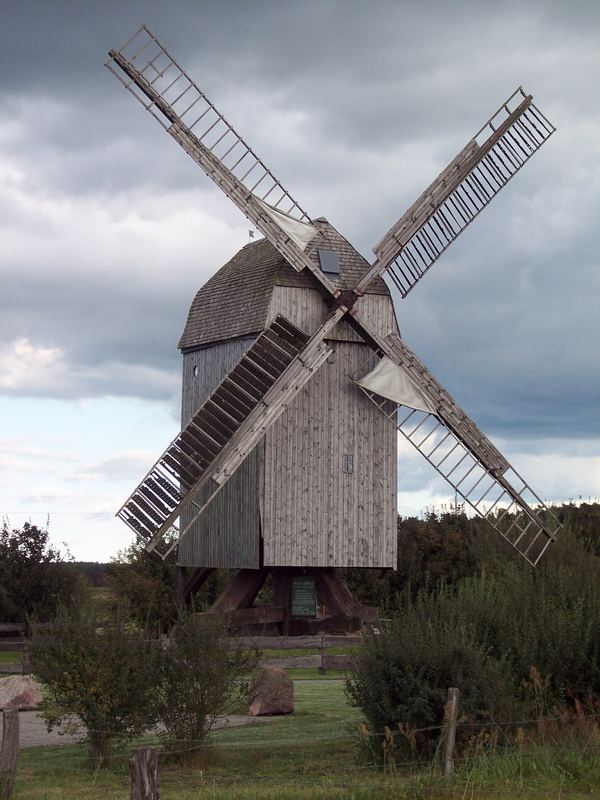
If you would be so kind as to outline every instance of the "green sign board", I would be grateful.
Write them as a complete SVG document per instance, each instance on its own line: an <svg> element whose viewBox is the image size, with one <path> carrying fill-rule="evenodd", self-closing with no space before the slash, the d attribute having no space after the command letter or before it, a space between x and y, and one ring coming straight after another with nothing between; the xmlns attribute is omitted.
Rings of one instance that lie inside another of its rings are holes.
<svg viewBox="0 0 600 800"><path fill-rule="evenodd" d="M292 605L291 612L292 616L303 617L316 617L316 594L314 580L313 576L294 576L292 580Z"/></svg>

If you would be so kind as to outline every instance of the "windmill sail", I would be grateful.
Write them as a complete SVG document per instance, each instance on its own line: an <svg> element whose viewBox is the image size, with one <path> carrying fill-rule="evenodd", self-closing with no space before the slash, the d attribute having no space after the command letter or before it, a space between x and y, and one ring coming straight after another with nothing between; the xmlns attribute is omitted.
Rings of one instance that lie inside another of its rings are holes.
<svg viewBox="0 0 600 800"><path fill-rule="evenodd" d="M146 26L142 27L120 50L111 50L106 66L142 104L218 186L270 241L297 271L308 268L331 295L338 295L337 289L303 252L302 241L318 235L308 215L245 141L185 72Z"/></svg>
<svg viewBox="0 0 600 800"><path fill-rule="evenodd" d="M457 404L448 393L405 344L397 336L389 336L384 341L387 361L393 361L428 400L431 410L407 400L400 403L394 387L378 378L377 368L357 383L365 394L396 428L447 481L474 511L482 517L530 563L535 566L555 536L560 525L552 513L524 480ZM395 401L391 411L389 400Z"/></svg>
<svg viewBox="0 0 600 800"><path fill-rule="evenodd" d="M374 248L376 260L353 289L341 292L305 253L305 247L319 233L304 210L153 35L144 25L120 50L111 50L106 65L111 71L254 224L296 271L309 270L323 293L335 299L323 325L310 338L279 316L255 342L166 450L117 514L147 541L146 549L153 550L169 530L182 537L271 425L331 352L324 338L344 317L382 358L379 368L363 379L361 389L462 497L528 560L536 565L560 525L506 460L398 337L379 338L361 316L361 297L380 274L387 274L404 297L439 257L555 130L520 87L503 105ZM174 526L183 509L195 509L184 531ZM197 506L198 489L210 486L204 506ZM400 422L396 415L398 407L407 409Z"/></svg>
<svg viewBox="0 0 600 800"><path fill-rule="evenodd" d="M319 339L311 339L282 316L278 317L257 339L168 447L121 508L117 515L147 541L146 550L153 550L166 533L184 534L174 526L183 509L194 504L194 499L199 489L209 484L212 489L209 499L194 517L188 528L251 451L266 430L284 410L287 404L331 353L331 349ZM162 554L164 558L177 542Z"/></svg>
<svg viewBox="0 0 600 800"><path fill-rule="evenodd" d="M556 130L553 126L520 87L483 126L469 143L386 234L373 250L378 258L375 265L359 286L370 282L372 275L387 274L404 298L448 247L489 203L551 135Z"/></svg>

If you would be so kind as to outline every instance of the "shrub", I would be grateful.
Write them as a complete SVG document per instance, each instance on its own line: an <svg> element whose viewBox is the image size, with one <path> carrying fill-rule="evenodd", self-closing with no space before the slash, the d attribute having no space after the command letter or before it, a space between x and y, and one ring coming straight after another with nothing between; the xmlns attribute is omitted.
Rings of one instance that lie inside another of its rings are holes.
<svg viewBox="0 0 600 800"><path fill-rule="evenodd" d="M117 611L109 628L101 628L92 610L84 607L74 611L60 610L55 624L50 627L33 626L31 649L32 666L36 677L46 685L46 695L41 709L49 730L59 725L67 730L80 723L85 728L85 736L91 747L94 765L98 767L107 764L112 745L119 739L139 735L155 722L153 701L159 666L159 648L130 627L122 611Z"/></svg>
<svg viewBox="0 0 600 800"><path fill-rule="evenodd" d="M422 752L433 750L440 734L448 686L460 687L460 715L471 721L487 720L510 713L510 681L501 662L493 658L477 640L473 627L467 624L454 624L440 617L428 618L422 614L424 609L407 601L400 616L385 626L379 634L369 633L357 655L346 683L346 692L351 703L362 710L368 721L374 742L383 743L385 729L389 728L400 742L399 733L407 735L404 741Z"/></svg>
<svg viewBox="0 0 600 800"><path fill-rule="evenodd" d="M352 702L363 710L374 731L383 731L385 727L411 729L440 725L447 686L458 686L461 692L460 711L472 720L528 719L571 712L596 712L600 698L600 560L588 546L587 537L566 529L536 570L516 559L505 558L487 564L479 573L454 584L440 583L434 588L425 587L413 598L408 589L399 601L398 616L379 636L368 637L346 687ZM426 744L417 736L417 745Z"/></svg>
<svg viewBox="0 0 600 800"><path fill-rule="evenodd" d="M255 653L245 652L239 647L232 647L223 619L213 615L190 615L172 628L168 645L162 653L161 673L156 714L165 729L164 736L170 747L181 752L200 745L218 717L226 713L246 691L246 687L240 680L243 674L254 668L257 659Z"/></svg>

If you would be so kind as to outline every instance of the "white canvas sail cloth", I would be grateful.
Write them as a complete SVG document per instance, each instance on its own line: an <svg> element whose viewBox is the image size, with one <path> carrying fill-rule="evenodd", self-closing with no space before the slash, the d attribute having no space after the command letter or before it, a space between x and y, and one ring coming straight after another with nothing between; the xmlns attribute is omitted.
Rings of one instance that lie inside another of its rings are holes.
<svg viewBox="0 0 600 800"><path fill-rule="evenodd" d="M407 407L428 413L436 413L435 407L407 373L403 369L388 358L384 356L372 371L356 382L360 386L385 398Z"/></svg>
<svg viewBox="0 0 600 800"><path fill-rule="evenodd" d="M260 206L271 218L295 243L301 251L304 251L309 242L317 235L318 231L314 226L296 219L285 213L278 210L256 197L257 202Z"/></svg>

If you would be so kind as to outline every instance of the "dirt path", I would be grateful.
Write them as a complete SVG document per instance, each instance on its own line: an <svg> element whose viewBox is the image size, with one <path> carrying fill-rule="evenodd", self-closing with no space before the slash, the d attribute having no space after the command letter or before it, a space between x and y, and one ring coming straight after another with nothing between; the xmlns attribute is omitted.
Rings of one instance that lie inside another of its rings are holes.
<svg viewBox="0 0 600 800"><path fill-rule="evenodd" d="M81 734L73 735L66 734L62 735L55 730L48 732L44 720L37 711L20 711L19 715L20 731L20 745L21 749L38 746L64 745L76 742L81 738ZM231 715L218 719L214 729L221 729L227 727L236 727L268 721L269 717L262 717L258 718L247 715ZM2 740L2 733L0 729L0 744Z"/></svg>

